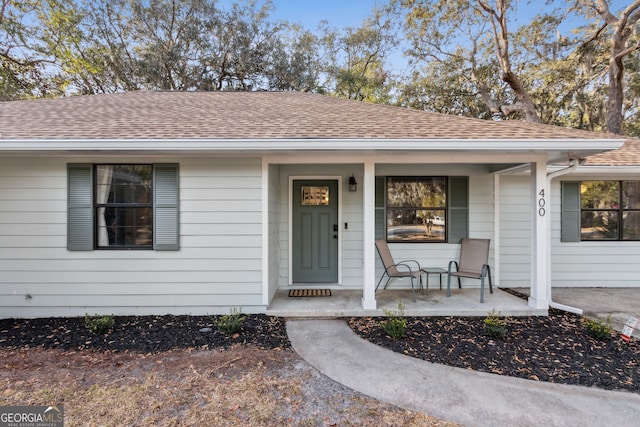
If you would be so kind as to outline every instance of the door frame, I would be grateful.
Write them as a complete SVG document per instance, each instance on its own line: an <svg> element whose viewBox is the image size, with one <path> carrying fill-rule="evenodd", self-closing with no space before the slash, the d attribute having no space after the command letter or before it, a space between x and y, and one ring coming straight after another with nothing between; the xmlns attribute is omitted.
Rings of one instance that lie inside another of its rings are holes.
<svg viewBox="0 0 640 427"><path fill-rule="evenodd" d="M294 286L293 279L293 181L298 180L333 180L337 181L338 189L337 221L338 225L338 242L337 265L338 269L337 276L337 283L318 283L318 286L327 287L327 285L342 285L342 237L343 233L342 208L343 189L342 184L343 176L335 175L297 175L293 176L289 176L288 183L288 286Z"/></svg>

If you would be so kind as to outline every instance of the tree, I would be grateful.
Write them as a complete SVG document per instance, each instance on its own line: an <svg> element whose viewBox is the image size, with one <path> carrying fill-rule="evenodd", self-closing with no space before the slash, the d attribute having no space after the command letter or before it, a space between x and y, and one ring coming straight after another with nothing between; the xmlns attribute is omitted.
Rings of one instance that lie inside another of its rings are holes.
<svg viewBox="0 0 640 427"><path fill-rule="evenodd" d="M233 4L230 12L223 12L219 22L206 37L207 49L201 60L201 64L204 70L203 77L203 85L199 88L209 90L244 90L265 89L268 81L268 71L274 62L278 52L282 52L280 38L281 31L287 26L283 23L274 23L269 20L269 14L273 7L270 0L261 5L257 0L252 0L242 4Z"/></svg>
<svg viewBox="0 0 640 427"><path fill-rule="evenodd" d="M303 28L298 25L289 25L287 35L281 35L279 39L280 43L276 46L272 63L268 67L267 73L268 87L274 90L295 90L303 92L316 92L323 93L327 90L320 84L320 76L326 67L322 39L310 31Z"/></svg>
<svg viewBox="0 0 640 427"><path fill-rule="evenodd" d="M375 11L373 15L364 21L362 26L358 28L346 28L342 33L326 31L324 39L330 56L330 64L327 71L334 83L333 92L335 96L358 100L364 100L374 102L383 102L389 99L385 87L389 75L384 66L384 61L392 48L397 45L397 40L393 32L392 21L384 18L380 12Z"/></svg>
<svg viewBox="0 0 640 427"><path fill-rule="evenodd" d="M398 4L406 11L405 28L411 44L410 55L419 60L429 59L438 61L443 64L451 60L463 64L466 75L475 84L477 94L489 110L494 114L498 113L507 117L517 115L528 121L540 122L535 105L523 80L513 63L512 35L508 27L508 17L513 11L512 1L504 0L444 0L432 1L410 0L398 0ZM496 94L504 93L496 82L496 77L502 80L511 91L513 96L496 98ZM491 41L486 38L487 30L491 31ZM509 99L510 103L497 102ZM493 54L493 61L488 55Z"/></svg>
<svg viewBox="0 0 640 427"><path fill-rule="evenodd" d="M624 94L625 64L627 57L640 50L640 42L634 34L640 17L640 0L636 0L627 6L616 16L606 0L580 0L578 4L596 13L604 22L594 35L587 43L593 43L606 28L610 27L610 51L608 64L609 68L608 74L609 78L607 108L607 130L612 133L622 134Z"/></svg>
<svg viewBox="0 0 640 427"><path fill-rule="evenodd" d="M210 0L158 0L150 2L142 0L131 1L135 37L139 41L135 49L137 55L136 72L143 80L146 87L157 88L165 90L188 90L197 87L201 64L197 61L202 55L207 42L205 35L216 27L216 13Z"/></svg>
<svg viewBox="0 0 640 427"><path fill-rule="evenodd" d="M140 0L86 0L83 27L85 42L76 46L83 58L87 58L92 66L74 70L74 80L83 93L108 92L143 88L169 90L247 90L268 89L283 76L283 64L276 66L283 59L282 54L295 51L284 45L282 39L286 24L269 21L272 5L270 1L251 0L232 4L230 10L216 9L214 0L159 0L151 2Z"/></svg>
<svg viewBox="0 0 640 427"><path fill-rule="evenodd" d="M49 39L50 33L46 31L55 20L47 17L52 11L56 17L58 12L63 9L65 3L54 0L45 1L33 0L16 1L12 0L0 0L0 100L7 100L58 95L61 93L58 84L55 67L55 58L49 49L55 41Z"/></svg>

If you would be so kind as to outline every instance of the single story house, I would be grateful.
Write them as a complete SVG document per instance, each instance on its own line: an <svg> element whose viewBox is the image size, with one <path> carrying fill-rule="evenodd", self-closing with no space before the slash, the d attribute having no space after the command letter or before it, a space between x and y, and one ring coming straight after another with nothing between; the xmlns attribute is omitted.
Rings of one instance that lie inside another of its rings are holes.
<svg viewBox="0 0 640 427"><path fill-rule="evenodd" d="M377 308L376 284L383 271L373 244L378 237L386 239L395 257L443 268L458 255L462 236L491 239L490 262L496 286L531 288L527 307L544 312L551 302L549 287L640 287L640 142L618 136L517 121L486 121L296 92L139 92L0 103L0 317L76 316L87 313L140 314L221 314L238 307L245 313L266 313L276 294L290 288L325 288L356 291L363 313ZM463 288L479 287L479 280L462 280ZM399 280L393 286L409 286L409 281Z"/></svg>

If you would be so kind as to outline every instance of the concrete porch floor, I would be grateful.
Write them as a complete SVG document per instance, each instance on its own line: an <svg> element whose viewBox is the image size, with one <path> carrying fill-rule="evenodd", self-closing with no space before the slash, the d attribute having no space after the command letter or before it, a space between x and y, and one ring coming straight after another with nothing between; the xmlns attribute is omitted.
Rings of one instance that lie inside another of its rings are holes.
<svg viewBox="0 0 640 427"><path fill-rule="evenodd" d="M451 297L446 298L446 289L429 289L425 295L416 289L416 303L412 302L411 289L387 290L380 290L376 291L377 310L363 310L362 305L362 290L340 290L332 289L332 297L288 297L288 289L282 289L278 291L266 311L267 315L292 318L326 318L368 316L385 316L383 309L397 310L400 302L405 306L405 316L486 316L493 308L503 316L516 316L547 315L547 310L536 310L529 307L526 301L495 288L493 295L485 287L485 302L480 304L480 289L452 289Z"/></svg>

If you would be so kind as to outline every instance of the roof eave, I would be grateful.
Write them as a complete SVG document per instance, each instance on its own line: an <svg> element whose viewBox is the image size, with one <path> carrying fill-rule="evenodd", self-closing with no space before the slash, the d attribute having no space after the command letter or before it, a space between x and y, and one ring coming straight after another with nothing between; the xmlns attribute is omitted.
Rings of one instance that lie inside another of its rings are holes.
<svg viewBox="0 0 640 427"><path fill-rule="evenodd" d="M480 152L484 153L497 152L512 152L563 153L582 158L599 153L617 149L623 145L624 140L600 139L374 139L370 138L354 139L329 139L325 138L309 139L257 138L253 139L6 139L0 140L0 152L18 151L23 152L147 152L244 152L315 151L415 151L462 152Z"/></svg>

